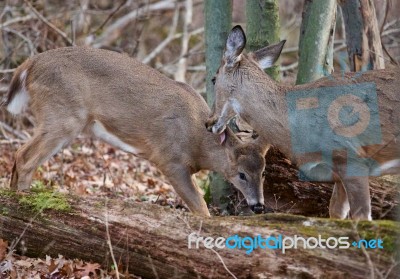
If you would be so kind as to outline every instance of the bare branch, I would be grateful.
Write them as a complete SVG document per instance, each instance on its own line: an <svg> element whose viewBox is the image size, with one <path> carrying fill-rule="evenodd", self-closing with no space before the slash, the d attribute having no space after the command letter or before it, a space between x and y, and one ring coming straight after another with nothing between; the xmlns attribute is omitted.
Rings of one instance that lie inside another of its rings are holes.
<svg viewBox="0 0 400 279"><path fill-rule="evenodd" d="M0 121L0 127L1 127L6 131L13 134L18 137L18 138L22 140L26 140L28 139L27 136L20 132L14 129L10 126L5 123L4 123Z"/></svg>
<svg viewBox="0 0 400 279"><path fill-rule="evenodd" d="M153 59L157 56L157 54L161 52L169 43L175 39L175 34L178 22L179 16L179 8L178 6L175 10L175 11L171 28L170 28L168 36L148 55L142 60L142 63L147 64Z"/></svg>
<svg viewBox="0 0 400 279"><path fill-rule="evenodd" d="M0 28L4 28L5 27L16 23L23 22L30 20L34 18L32 15L25 15L27 16L13 18L3 23L0 23Z"/></svg>
<svg viewBox="0 0 400 279"><path fill-rule="evenodd" d="M3 74L13 73L17 68L14 68L10 69L0 70L0 73Z"/></svg>
<svg viewBox="0 0 400 279"><path fill-rule="evenodd" d="M128 0L124 1L126 2L121 2L120 5L111 12L103 23L97 28L92 32L91 33L91 34L95 34L103 28L109 21L122 7L128 5L126 4L131 2Z"/></svg>
<svg viewBox="0 0 400 279"><path fill-rule="evenodd" d="M29 48L30 52L30 56L32 56L36 54L35 48L31 40L21 33L15 30L5 27L0 27L0 29L1 29L7 32L12 33L16 35L22 39L26 42ZM14 70L13 68L12 70Z"/></svg>
<svg viewBox="0 0 400 279"><path fill-rule="evenodd" d="M46 19L40 12L36 10L28 0L24 0L24 2L39 19L50 28L53 30L64 39L68 46L72 46L73 44L69 37L62 31L53 24Z"/></svg>
<svg viewBox="0 0 400 279"><path fill-rule="evenodd" d="M95 40L93 47L98 48L104 45L107 45L116 40L119 36L121 32L120 31L125 27L132 21L138 18L143 16L147 13L152 11L169 10L174 9L176 5L176 0L166 0L151 4L133 11L115 21L114 23L110 25L100 37Z"/></svg>
<svg viewBox="0 0 400 279"><path fill-rule="evenodd" d="M119 279L120 277L119 271L118 269L118 265L115 258L112 245L111 240L109 229L109 225L107 208L107 204L108 200L106 198L106 204L105 221L107 240L107 244L109 248L110 253L115 269L116 274L116 278Z"/></svg>
<svg viewBox="0 0 400 279"><path fill-rule="evenodd" d="M193 9L193 4L192 0L186 0L185 3L185 16L183 26L183 32L181 44L181 57L178 62L177 69L177 70L174 75L174 79L178 81L184 82L186 81L185 77L187 66L187 59L185 56L188 51L190 36L190 35L188 31L190 25L192 21Z"/></svg>

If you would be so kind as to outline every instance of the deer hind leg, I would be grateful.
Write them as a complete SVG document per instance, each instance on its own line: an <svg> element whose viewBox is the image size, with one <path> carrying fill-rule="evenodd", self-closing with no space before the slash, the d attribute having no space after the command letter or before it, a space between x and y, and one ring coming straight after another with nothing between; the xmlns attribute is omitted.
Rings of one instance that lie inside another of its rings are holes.
<svg viewBox="0 0 400 279"><path fill-rule="evenodd" d="M197 186L194 182L191 174L187 168L183 166L174 164L169 164L166 170L162 170L169 180L177 193L187 205L192 213L207 217L211 216L210 215L207 206Z"/></svg>
<svg viewBox="0 0 400 279"><path fill-rule="evenodd" d="M330 218L345 219L347 216L349 212L350 208L348 197L344 186L342 182L343 181L336 181L334 185L333 192L330 201L329 210Z"/></svg>
<svg viewBox="0 0 400 279"><path fill-rule="evenodd" d="M371 213L371 202L369 188L369 180L368 175L364 177L348 177L344 179L344 185L346 189L348 196L350 207L350 218L356 220L372 220Z"/></svg>
<svg viewBox="0 0 400 279"><path fill-rule="evenodd" d="M67 145L70 141L76 137L80 130L69 131L64 128L61 133L60 128L54 130L49 127L45 129L39 127L32 138L30 140L17 150L11 178L10 187L11 189L23 191L29 188L31 183L32 177L37 167L49 158L54 155L63 147Z"/></svg>

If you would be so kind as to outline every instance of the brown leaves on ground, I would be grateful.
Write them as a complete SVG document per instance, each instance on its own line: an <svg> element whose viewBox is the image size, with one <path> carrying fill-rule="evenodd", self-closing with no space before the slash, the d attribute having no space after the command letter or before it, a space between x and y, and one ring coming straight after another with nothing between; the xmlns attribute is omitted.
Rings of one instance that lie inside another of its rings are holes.
<svg viewBox="0 0 400 279"><path fill-rule="evenodd" d="M34 174L33 183L53 187L55 191L80 195L112 196L139 202L149 202L172 207L184 207L181 200L159 170L152 164L147 161L121 151L101 142L95 141L85 137L76 139L72 145L48 160ZM87 263L80 260L67 260L61 255L57 258L35 259L8 253L8 242L0 239L0 279L7 278L36 278L40 279L79 278L87 279L92 278L116 278L116 269L102 266L97 263ZM8 188L15 152L24 143L17 140L2 140L0 135L0 188ZM206 179L205 173L200 173L198 179L202 180ZM125 274L123 278L138 278L133 275ZM119 267L118 270L126 270L126 267Z"/></svg>
<svg viewBox="0 0 400 279"><path fill-rule="evenodd" d="M116 273L115 269L104 270L104 267L97 263L89 263L78 260L69 260L60 255L56 259L46 255L46 259L35 259L11 254L7 254L7 242L0 238L0 279L9 278L13 279L20 278L56 279L68 278L83 279L110 278L114 278ZM138 278L135 275L124 274L123 278Z"/></svg>
<svg viewBox="0 0 400 279"><path fill-rule="evenodd" d="M145 160L124 152L109 145L86 137L75 139L72 145L48 160L34 174L33 181L48 186L52 186L57 191L79 195L89 195L112 196L142 202L152 202L156 204L182 207L182 202L161 172L152 164ZM7 141L1 141L0 146L0 180L0 188L8 187L15 152L24 142Z"/></svg>

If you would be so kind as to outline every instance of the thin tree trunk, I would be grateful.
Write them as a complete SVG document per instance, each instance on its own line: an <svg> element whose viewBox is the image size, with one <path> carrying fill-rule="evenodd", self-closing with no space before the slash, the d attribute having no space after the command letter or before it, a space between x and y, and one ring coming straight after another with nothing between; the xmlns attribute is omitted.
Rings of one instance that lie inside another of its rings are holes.
<svg viewBox="0 0 400 279"><path fill-rule="evenodd" d="M385 69L384 61L379 29L374 4L372 0L360 0L358 1L350 0L339 1L342 10L345 23L347 47L350 65L351 70L355 72L376 69Z"/></svg>
<svg viewBox="0 0 400 279"><path fill-rule="evenodd" d="M207 102L212 107L215 98L215 94L212 81L211 80L220 65L221 60L226 40L232 24L232 0L221 0L217 1L211 0L206 0L204 6L205 4L205 45L206 49L205 53L206 59L206 64L207 78L206 82Z"/></svg>
<svg viewBox="0 0 400 279"><path fill-rule="evenodd" d="M207 72L206 83L207 103L211 106L213 105L215 98L215 94L213 86L212 79L220 65L221 60L226 40L232 24L232 0L206 0L204 5L205 21L206 70ZM228 183L223 178L223 177L215 173L210 173L210 181L211 193L214 205L224 210L228 207L229 200L226 198L232 194L232 189Z"/></svg>
<svg viewBox="0 0 400 279"><path fill-rule="evenodd" d="M279 19L279 5L278 0L259 0L255 1L246 1L246 18L247 48L250 52L256 50L279 41L280 22ZM274 66L265 71L275 80L279 77L279 66Z"/></svg>
<svg viewBox="0 0 400 279"><path fill-rule="evenodd" d="M336 15L337 7L336 0L306 0L304 4L299 47L299 68L296 83L301 84L313 81L331 73L333 70L333 61L332 57L333 51L333 38L336 19Z"/></svg>

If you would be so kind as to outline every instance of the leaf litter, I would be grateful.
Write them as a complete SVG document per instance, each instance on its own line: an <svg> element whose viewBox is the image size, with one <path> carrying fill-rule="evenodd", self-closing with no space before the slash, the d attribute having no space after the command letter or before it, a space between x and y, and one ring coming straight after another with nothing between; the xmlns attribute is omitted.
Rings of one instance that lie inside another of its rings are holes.
<svg viewBox="0 0 400 279"><path fill-rule="evenodd" d="M85 137L78 137L71 146L61 151L38 168L33 177L33 184L40 184L46 187L50 187L56 192L85 196L90 195L116 197L126 200L141 202L155 203L164 206L187 209L164 176L155 166L146 160L131 155L102 142ZM35 278L42 279L81 278L85 279L94 278L115 278L115 267L107 271L98 263L84 262L78 259L66 259L61 255L54 259L47 255L45 259L31 258L19 255L9 251L9 242L0 238L0 279L7 278ZM15 152L23 143L12 141L1 141L0 146L0 188L8 188ZM198 181L206 181L208 172L201 172L195 176ZM125 274L123 278L141 278L131 274Z"/></svg>

